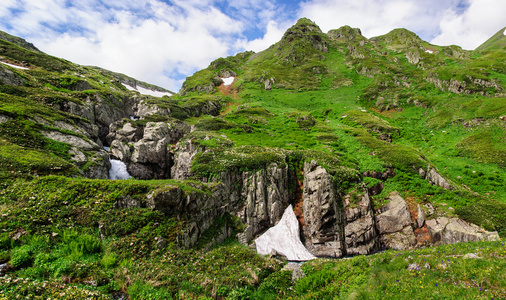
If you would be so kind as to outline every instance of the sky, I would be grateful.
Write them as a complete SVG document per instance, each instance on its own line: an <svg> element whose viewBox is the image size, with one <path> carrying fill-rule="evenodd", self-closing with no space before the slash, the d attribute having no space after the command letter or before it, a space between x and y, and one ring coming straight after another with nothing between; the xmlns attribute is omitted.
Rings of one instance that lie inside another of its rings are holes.
<svg viewBox="0 0 506 300"><path fill-rule="evenodd" d="M506 25L506 0L306 0L302 1L276 0L98 0L0 0L0 30L25 39L47 54L63 58L79 64L97 66L127 75L177 92L187 76L206 67L215 59L250 50L258 52L279 41L285 31L301 17L307 17L316 23L325 32L345 25L360 28L366 38L385 34L396 28L405 28L416 33L423 39L437 45L458 45L469 50L474 49Z"/></svg>

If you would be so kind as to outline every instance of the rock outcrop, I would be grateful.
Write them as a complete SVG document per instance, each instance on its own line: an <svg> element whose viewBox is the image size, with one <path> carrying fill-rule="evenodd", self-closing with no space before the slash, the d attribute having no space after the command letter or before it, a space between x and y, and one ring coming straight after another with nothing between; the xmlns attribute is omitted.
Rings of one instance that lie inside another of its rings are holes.
<svg viewBox="0 0 506 300"><path fill-rule="evenodd" d="M344 253L344 221L341 200L332 176L314 160L309 163L304 163L304 169L303 210L305 226L303 231L304 233L306 247L314 256L335 257L341 257Z"/></svg>
<svg viewBox="0 0 506 300"><path fill-rule="evenodd" d="M170 145L175 143L186 133L190 131L189 126L185 123L180 121L166 122L149 122L143 126L134 124L128 121L121 120L111 124L109 133L105 141L112 143L110 149L112 157L123 161L127 166L129 173L134 177L138 179L158 179L169 178L172 165L173 165L172 153L169 148ZM178 179L187 179L185 178L175 178Z"/></svg>
<svg viewBox="0 0 506 300"><path fill-rule="evenodd" d="M191 164L194 158L197 153L206 151L204 147L195 143L190 139L187 140L179 143L176 146L174 157L174 163L171 169L171 177L174 179L181 180L188 179L191 175Z"/></svg>
<svg viewBox="0 0 506 300"><path fill-rule="evenodd" d="M364 255L369 254L378 249L378 234L376 228L373 211L367 190L357 203L351 203L349 194L343 198L345 217L346 224L345 229L346 255L354 255L359 254Z"/></svg>
<svg viewBox="0 0 506 300"><path fill-rule="evenodd" d="M180 238L180 244L186 247L190 247L196 244L199 238L205 231L211 227L216 220L227 212L223 202L223 198L220 197L221 189L218 185L208 185L208 188L202 187L207 192L201 191L198 186L194 191L185 191L178 186L170 186L153 192L148 194L146 203L149 208L160 211L168 216L177 215L182 219L187 221Z"/></svg>
<svg viewBox="0 0 506 300"><path fill-rule="evenodd" d="M290 203L288 166L280 167L277 164L273 163L264 168L254 172L223 172L219 180L224 186L223 196L237 207L236 214L246 226L242 236L246 241L250 241L259 234L277 223L281 218L285 209Z"/></svg>
<svg viewBox="0 0 506 300"><path fill-rule="evenodd" d="M381 235L380 240L384 248L399 250L408 249L416 245L416 238L413 230L411 216L407 204L398 192L393 192L388 197L390 201L381 211L381 213L375 216L376 224L379 234Z"/></svg>
<svg viewBox="0 0 506 300"><path fill-rule="evenodd" d="M419 169L419 173L421 177L427 180L433 185L441 186L445 189L449 190L452 188L449 182L442 176L438 173L437 169L434 168L429 165L428 164L427 170L421 169Z"/></svg>
<svg viewBox="0 0 506 300"><path fill-rule="evenodd" d="M26 80L19 76L8 68L6 67L2 64L0 64L0 83L8 85L21 86L23 86L26 81Z"/></svg>
<svg viewBox="0 0 506 300"><path fill-rule="evenodd" d="M452 218L440 217L438 218L426 221L428 231L434 244L451 244L460 242L477 241L486 240L491 241L500 240L499 236L497 232L489 232L474 224L469 223L457 218Z"/></svg>

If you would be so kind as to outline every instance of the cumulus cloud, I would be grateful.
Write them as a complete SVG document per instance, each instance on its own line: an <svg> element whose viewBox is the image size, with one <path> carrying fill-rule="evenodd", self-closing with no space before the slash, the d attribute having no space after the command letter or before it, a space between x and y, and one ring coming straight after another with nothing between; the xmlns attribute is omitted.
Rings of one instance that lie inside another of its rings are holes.
<svg viewBox="0 0 506 300"><path fill-rule="evenodd" d="M385 34L396 28L406 28L417 33L424 38L433 38L437 32L439 24L438 20L442 17L444 11L448 8L457 5L458 0L449 0L445 1L433 0L427 0L423 1L415 0L356 0L352 1L342 0L314 0L303 3L299 12L299 17L308 17L314 21L325 31L338 28L344 25L360 28L365 37L371 37Z"/></svg>
<svg viewBox="0 0 506 300"><path fill-rule="evenodd" d="M360 28L366 37L371 37L385 34L393 29L401 27L415 32L423 39L439 45L446 45L455 44L467 49L474 49L495 33L506 25L506 0L449 0L445 1L433 0L356 0L352 1L340 0L313 0L303 3L299 12L300 17L305 16L313 20L325 31L347 25Z"/></svg>
<svg viewBox="0 0 506 300"><path fill-rule="evenodd" d="M12 34L19 34L35 44L44 52L67 59L80 64L96 65L174 90L178 89L185 75L190 75L197 70L205 67L213 60L221 56L226 56L243 29L243 24L231 18L202 0L186 1L172 1L173 6L156 0L128 1L108 1L106 5L100 1L91 1L75 0L70 7L67 0L22 0L21 2L1 3L3 10L16 9L18 13L12 14L5 13L1 16L10 18L9 22L16 31Z"/></svg>
<svg viewBox="0 0 506 300"><path fill-rule="evenodd" d="M503 0L470 0L470 5L464 12L460 13L452 9L447 9L440 23L441 33L432 40L433 44L447 45L454 44L459 45L466 49L474 49L481 44L506 25L506 2Z"/></svg>

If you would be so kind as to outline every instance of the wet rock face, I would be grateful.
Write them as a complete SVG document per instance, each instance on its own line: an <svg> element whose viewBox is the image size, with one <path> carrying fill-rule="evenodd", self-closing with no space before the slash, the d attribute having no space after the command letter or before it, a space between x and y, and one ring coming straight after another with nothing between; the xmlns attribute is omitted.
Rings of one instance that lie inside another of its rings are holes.
<svg viewBox="0 0 506 300"><path fill-rule="evenodd" d="M331 257L341 257L344 253L344 224L341 201L332 177L328 172L314 161L304 164L304 172L303 209L305 226L303 231L304 235L306 248L315 256Z"/></svg>

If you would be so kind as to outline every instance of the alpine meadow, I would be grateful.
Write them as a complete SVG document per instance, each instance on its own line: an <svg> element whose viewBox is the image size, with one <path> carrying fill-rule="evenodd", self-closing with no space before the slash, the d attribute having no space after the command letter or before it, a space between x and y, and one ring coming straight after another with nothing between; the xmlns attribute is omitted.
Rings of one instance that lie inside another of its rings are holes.
<svg viewBox="0 0 506 300"><path fill-rule="evenodd" d="M0 300L14 299L506 299L506 132L506 27L475 50L429 44L407 29L396 29L384 35L367 39L359 29L346 26L324 33L313 21L303 18L285 32L281 40L260 53L246 52L214 60L208 67L188 77L178 93L99 67L83 66L45 54L25 40L0 31Z"/></svg>

